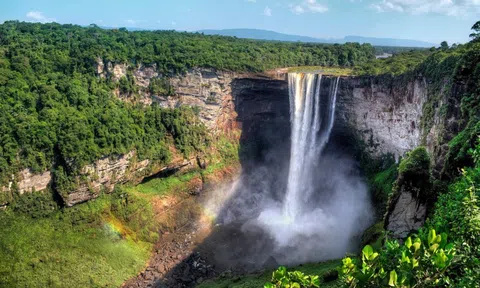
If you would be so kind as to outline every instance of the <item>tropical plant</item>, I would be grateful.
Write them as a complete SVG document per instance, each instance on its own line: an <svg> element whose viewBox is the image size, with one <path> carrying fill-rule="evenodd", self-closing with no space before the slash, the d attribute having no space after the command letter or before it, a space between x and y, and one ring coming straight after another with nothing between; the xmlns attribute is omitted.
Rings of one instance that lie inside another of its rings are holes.
<svg viewBox="0 0 480 288"><path fill-rule="evenodd" d="M346 283L351 287L438 287L444 285L448 285L451 281L448 275L445 273L451 265L456 253L455 245L447 242L447 234L443 233L439 235L432 228L427 235L421 231L418 236L410 237L406 239L404 245L399 245L397 241L387 241L381 251L377 252L369 245L363 247L361 260L355 259L348 257L344 258L341 272ZM386 255L391 255L388 257L383 257Z"/></svg>
<svg viewBox="0 0 480 288"><path fill-rule="evenodd" d="M301 288L320 287L320 281L319 276L306 275L300 271L296 271L288 272L286 267L282 266L277 269L277 270L273 272L271 282L265 284L263 288L272 288L276 287L287 288Z"/></svg>

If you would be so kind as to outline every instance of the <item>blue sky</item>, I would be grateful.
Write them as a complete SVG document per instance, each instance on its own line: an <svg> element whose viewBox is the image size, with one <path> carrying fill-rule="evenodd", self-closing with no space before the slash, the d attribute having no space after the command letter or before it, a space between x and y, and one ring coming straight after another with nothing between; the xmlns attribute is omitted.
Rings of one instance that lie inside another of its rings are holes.
<svg viewBox="0 0 480 288"><path fill-rule="evenodd" d="M71 23L83 25L94 23L102 26L115 27L133 27L155 29L170 29L192 31L204 29L251 28L274 30L278 32L324 38L339 38L349 35L414 39L438 43L443 40L454 42L467 42L470 28L480 17L480 0L141 0L82 0L76 1L54 0L8 0L1 4L0 22L14 19L23 21Z"/></svg>

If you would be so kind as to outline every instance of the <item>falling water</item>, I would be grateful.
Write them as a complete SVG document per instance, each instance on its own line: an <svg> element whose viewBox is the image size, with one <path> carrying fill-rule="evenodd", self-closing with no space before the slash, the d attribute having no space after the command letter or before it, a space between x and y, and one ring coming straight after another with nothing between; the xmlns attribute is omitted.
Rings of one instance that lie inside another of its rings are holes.
<svg viewBox="0 0 480 288"><path fill-rule="evenodd" d="M284 204L284 215L290 221L294 221L300 212L302 206L312 192L311 177L310 172L318 159L329 138L334 122L336 96L338 88L339 78L332 81L328 95L328 99L321 99L322 74L316 74L292 73L288 75L289 79L290 114L292 127L290 164L287 188ZM322 104L327 106L322 108Z"/></svg>
<svg viewBox="0 0 480 288"><path fill-rule="evenodd" d="M259 206L261 211L258 217L246 223L242 230L247 231L259 227L268 233L274 244L273 257L281 264L295 264L341 258L347 252L355 251L356 239L371 223L373 219L368 190L363 180L358 174L354 162L337 151L322 155L324 149L329 140L334 123L337 93L340 79L323 77L319 74L294 73L288 75L291 124L292 129L290 159L285 197L281 201L277 198L269 198L269 192L266 188Z"/></svg>

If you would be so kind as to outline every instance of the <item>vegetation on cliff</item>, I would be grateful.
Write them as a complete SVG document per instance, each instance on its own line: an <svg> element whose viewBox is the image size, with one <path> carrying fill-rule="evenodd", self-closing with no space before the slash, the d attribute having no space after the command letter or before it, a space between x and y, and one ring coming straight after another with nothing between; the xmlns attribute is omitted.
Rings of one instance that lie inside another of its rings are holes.
<svg viewBox="0 0 480 288"><path fill-rule="evenodd" d="M0 25L0 143L0 186L7 185L13 174L24 168L31 168L35 173L54 169L54 187L65 186L69 191L73 188L69 183L82 167L104 156L126 153L136 149L138 160L147 159L160 162L168 162L170 141L186 156L208 145L206 128L195 118L195 109L184 108L172 110L163 109L157 106L143 107L119 101L112 93L116 89L122 93L139 93L130 70L119 81L97 77L97 59L103 59L105 63L128 63L132 66L140 64L156 64L159 71L163 76L183 72L192 67L208 67L238 71L258 71L281 66L315 65L336 66L352 66L374 57L374 51L371 46L351 43L343 45L325 45L255 41L168 31L149 31L129 32L124 29L106 30L95 26L83 27L71 25L29 23L8 21ZM174 92L165 77L150 82L149 92L172 96ZM13 197L0 192L0 203L11 202Z"/></svg>

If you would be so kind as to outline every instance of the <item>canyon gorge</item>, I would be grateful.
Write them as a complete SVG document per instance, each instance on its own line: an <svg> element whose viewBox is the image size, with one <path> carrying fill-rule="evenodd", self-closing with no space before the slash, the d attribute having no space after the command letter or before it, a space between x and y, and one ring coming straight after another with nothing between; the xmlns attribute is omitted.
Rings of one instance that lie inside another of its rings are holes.
<svg viewBox="0 0 480 288"><path fill-rule="evenodd" d="M139 97L116 90L115 94L121 101L173 108L184 106L197 107L199 117L209 130L211 137L226 137L239 142L239 157L241 168L211 183L203 178L189 189L196 191L206 190L205 194L220 198L211 210L218 227L209 228L211 235L191 251L201 251L203 256L189 263L181 272L201 260L217 267L218 271L229 268L251 271L280 264L298 264L339 258L347 252L357 251L361 234L376 219L382 219L383 215L372 214L372 202L358 159L364 157L373 160L391 158L398 162L407 152L420 145L426 145L435 156L435 166L440 167L445 156L436 130L447 122L446 116L436 110L430 131L422 129L424 104L429 101L429 85L424 77L331 76L321 71L299 75L281 70L264 73L237 73L201 68L193 69L182 75L170 78L169 83L176 93L172 96L154 95L146 90L153 78L162 77L155 66L130 67L126 64L105 63L98 59L97 77L109 77L118 82L130 69L141 92ZM66 195L60 194L66 206L73 206L112 191L116 185L127 183L140 183L145 179L185 173L198 167L206 169L205 155L199 154L186 158L176 153L171 163L160 165L149 159L138 161L134 150L124 155L110 155L82 168L77 180L77 188ZM384 226L395 235L402 237L424 224L428 204L408 191L404 191L390 202ZM26 169L12 176L10 183L1 189L5 193L17 186L21 194L41 191L52 187L52 173L48 170L37 175ZM318 111L302 120L313 124L311 128L294 126L299 124L292 118L301 105L292 94L307 90L306 95L296 98L314 102L304 104ZM158 283L160 275L151 272L163 270L167 276L167 265L161 264L139 276L139 282L129 282L132 288L139 283ZM172 277L170 281L188 285L208 275L201 272L197 278ZM213 192L204 185L217 186L224 182L228 184L219 192ZM282 222L302 222L297 230ZM312 130L315 136L300 136L307 130ZM334 221L346 216L350 221L339 223ZM242 238L244 243L229 239L233 236ZM192 209L181 205L173 204L176 209ZM288 246L291 252L287 257L282 251ZM296 216L300 208L310 212ZM286 203L284 208L273 208L279 203ZM200 200L202 208L211 200ZM300 86L296 81L310 80ZM296 198L303 200L295 207ZM193 217L186 222L197 222ZM298 144L293 139L304 142Z"/></svg>
<svg viewBox="0 0 480 288"><path fill-rule="evenodd" d="M30 23L13 20L0 25L0 287L156 287L160 288L289 287L480 287L480 209L478 205L480 181L480 21L473 25L469 43L417 49L402 47L376 47L367 43L321 44L253 40L178 31L131 31L127 29L52 23ZM307 8L316 1L304 1Z"/></svg>

